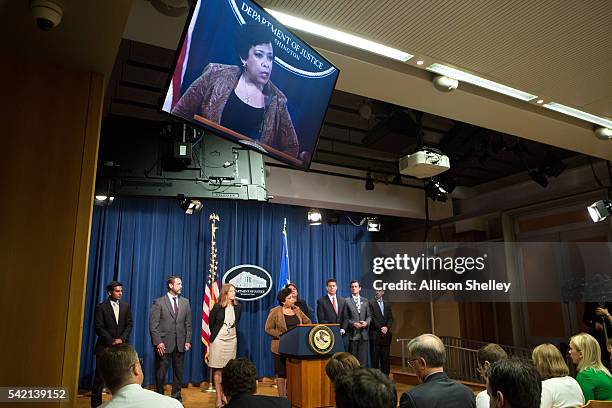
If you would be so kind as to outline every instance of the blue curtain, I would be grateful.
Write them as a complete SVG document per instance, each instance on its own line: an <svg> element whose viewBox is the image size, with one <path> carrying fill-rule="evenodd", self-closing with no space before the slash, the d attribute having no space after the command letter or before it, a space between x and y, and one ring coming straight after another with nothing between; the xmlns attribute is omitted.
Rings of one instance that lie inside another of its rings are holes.
<svg viewBox="0 0 612 408"><path fill-rule="evenodd" d="M362 276L361 251L362 244L370 239L369 234L350 224L308 226L306 222L307 208L265 203L225 200L206 200L204 209L197 215L185 215L173 199L155 199L117 198L111 207L94 207L92 226L79 380L80 388L90 388L93 379L95 362L93 350L96 339L93 326L94 305L106 299L105 285L113 279L123 283L123 300L130 303L134 322L130 342L144 360L145 384L154 383L154 354L149 335L148 320L150 308L154 299L165 294L165 278L172 273L183 279L183 295L190 300L192 309L193 349L185 355L185 381L196 384L208 378L208 370L203 363L203 346L200 340L202 305L205 281L208 273L211 238L209 215L212 211L220 215L216 237L220 274L234 266L242 264L253 264L264 268L271 274L274 287L266 297L252 302L242 302L243 312L238 329L238 355L250 358L256 365L260 376L273 376L273 367L270 349L270 339L264 332L265 321L270 308L275 306L282 246L283 219L287 218L287 226L291 279L298 285L300 297L304 298L314 311L317 299L325 293L325 280L331 277L337 278L340 296L349 296L349 282Z"/></svg>

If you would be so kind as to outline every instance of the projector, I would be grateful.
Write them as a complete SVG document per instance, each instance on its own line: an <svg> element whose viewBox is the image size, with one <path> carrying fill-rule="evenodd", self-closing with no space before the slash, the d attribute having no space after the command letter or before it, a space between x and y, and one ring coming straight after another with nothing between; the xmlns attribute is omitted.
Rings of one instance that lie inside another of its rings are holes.
<svg viewBox="0 0 612 408"><path fill-rule="evenodd" d="M415 177L420 179L432 177L450 169L450 165L448 156L436 151L429 149L423 149L412 154L404 156L399 161L399 170L400 174Z"/></svg>

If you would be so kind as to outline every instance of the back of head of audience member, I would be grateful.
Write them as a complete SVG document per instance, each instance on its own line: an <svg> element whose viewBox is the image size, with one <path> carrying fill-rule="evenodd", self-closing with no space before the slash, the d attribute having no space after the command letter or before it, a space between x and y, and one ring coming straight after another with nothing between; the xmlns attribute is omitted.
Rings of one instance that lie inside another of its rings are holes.
<svg viewBox="0 0 612 408"><path fill-rule="evenodd" d="M325 367L326 374L332 382L340 375L361 366L357 358L350 353L346 352L338 352L333 354L329 361L327 363Z"/></svg>
<svg viewBox="0 0 612 408"><path fill-rule="evenodd" d="M548 343L546 344L542 344L538 346L533 350L532 355L533 364L541 376L542 380L558 377L564 377L569 375L569 370L558 348L552 344Z"/></svg>
<svg viewBox="0 0 612 408"><path fill-rule="evenodd" d="M490 369L487 384L487 391L490 397L490 406L502 408L539 408L540 406L542 388L540 375L534 366L529 363L522 360L511 358L513 359L502 359L493 364Z"/></svg>
<svg viewBox="0 0 612 408"><path fill-rule="evenodd" d="M337 377L334 381L334 386L337 408L396 408L397 404L397 396L395 383L391 380L378 369L357 368L349 371Z"/></svg>
<svg viewBox="0 0 612 408"><path fill-rule="evenodd" d="M477 357L479 367L479 371L482 377L486 378L489 369L492 364L502 359L509 358L506 352L500 345L493 343L489 343L478 350Z"/></svg>
<svg viewBox="0 0 612 408"><path fill-rule="evenodd" d="M570 354L574 363L577 364L577 368L579 372L589 368L591 368L596 371L601 371L610 376L609 370L603 365L601 357L601 349L597 340L589 334L585 333L580 333L570 338Z"/></svg>
<svg viewBox="0 0 612 408"><path fill-rule="evenodd" d="M408 344L409 360L409 364L414 370L418 377L422 381L430 374L437 372L443 371L443 367L446 361L446 354L443 342L436 336L432 334L424 334L412 339Z"/></svg>
<svg viewBox="0 0 612 408"><path fill-rule="evenodd" d="M229 361L222 371L222 381L221 383L223 392L228 398L232 398L240 394L254 394L257 386L257 372L253 363L246 358L237 358Z"/></svg>
<svg viewBox="0 0 612 408"><path fill-rule="evenodd" d="M98 364L106 385L107 385L113 394L125 385L134 384L142 384L144 377L142 369L138 355L133 347L125 343L109 346L101 356Z"/></svg>

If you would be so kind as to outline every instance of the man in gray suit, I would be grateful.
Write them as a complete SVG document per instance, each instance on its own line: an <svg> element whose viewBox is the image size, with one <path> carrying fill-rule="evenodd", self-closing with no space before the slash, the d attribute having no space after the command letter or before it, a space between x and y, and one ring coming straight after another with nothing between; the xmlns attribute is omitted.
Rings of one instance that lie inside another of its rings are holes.
<svg viewBox="0 0 612 408"><path fill-rule="evenodd" d="M188 299L179 296L182 290L182 280L176 276L169 276L166 283L168 291L166 295L155 300L151 310L149 322L151 340L155 349L156 391L162 394L170 359L172 360L173 378L171 397L181 400L181 387L183 383L183 371L184 353L191 348L192 329L190 304Z"/></svg>
<svg viewBox="0 0 612 408"><path fill-rule="evenodd" d="M349 340L349 352L358 359L361 366L365 367L367 363L367 358L369 347L369 337L368 332L372 313L367 299L360 296L360 292L361 288L359 282L354 280L350 282L351 293L351 297L346 298L345 317L343 322L347 331Z"/></svg>

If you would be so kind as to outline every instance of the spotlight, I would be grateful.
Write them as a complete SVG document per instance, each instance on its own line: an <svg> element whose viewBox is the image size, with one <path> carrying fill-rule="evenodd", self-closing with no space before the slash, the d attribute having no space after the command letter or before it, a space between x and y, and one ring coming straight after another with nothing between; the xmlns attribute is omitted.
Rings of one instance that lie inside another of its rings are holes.
<svg viewBox="0 0 612 408"><path fill-rule="evenodd" d="M322 215L319 209L310 209L308 213L308 219L309 225L313 226L314 225L320 225L322 222Z"/></svg>
<svg viewBox="0 0 612 408"><path fill-rule="evenodd" d="M114 196L110 196L103 194L96 194L94 204L100 206L106 206L111 205L115 197Z"/></svg>
<svg viewBox="0 0 612 408"><path fill-rule="evenodd" d="M459 85L459 81L455 79L445 76L442 75L438 76L434 76L433 81L434 87L438 90L442 92L450 92L458 88Z"/></svg>
<svg viewBox="0 0 612 408"><path fill-rule="evenodd" d="M600 139L605 140L611 140L612 138L612 129L604 127L599 127L594 131L596 136Z"/></svg>
<svg viewBox="0 0 612 408"><path fill-rule="evenodd" d="M599 222L604 220L609 217L612 213L612 201L607 199L598 201L587 207L589 214L594 222Z"/></svg>
<svg viewBox="0 0 612 408"><path fill-rule="evenodd" d="M432 177L425 185L425 190L427 194L432 200L437 201L446 202L448 197L447 196L448 192L445 188L440 181Z"/></svg>
<svg viewBox="0 0 612 408"><path fill-rule="evenodd" d="M368 217L367 220L367 231L370 232L379 232L381 228L381 224L378 218L379 217Z"/></svg>
<svg viewBox="0 0 612 408"><path fill-rule="evenodd" d="M178 199L180 200L179 204L181 208L186 213L184 214L192 215L201 211L203 207L201 200L197 199L192 199L183 197Z"/></svg>
<svg viewBox="0 0 612 408"><path fill-rule="evenodd" d="M366 179L365 188L365 190L370 191L374 190L374 182L372 176L371 178L371 173L368 172Z"/></svg>

